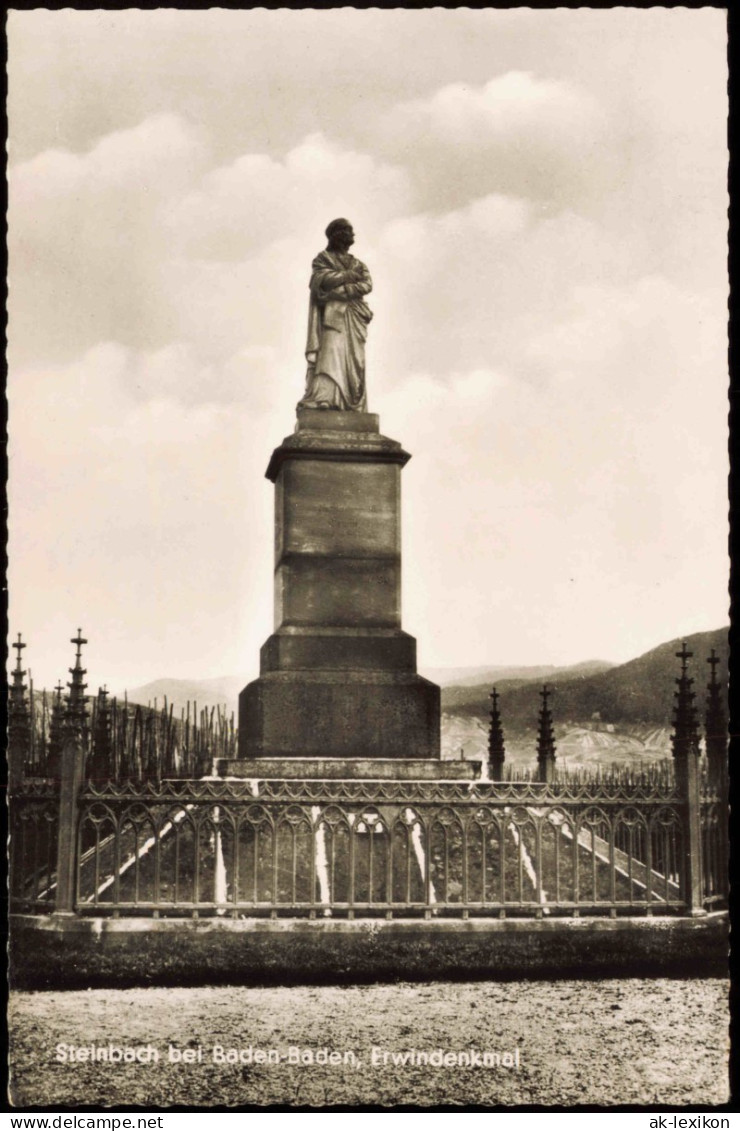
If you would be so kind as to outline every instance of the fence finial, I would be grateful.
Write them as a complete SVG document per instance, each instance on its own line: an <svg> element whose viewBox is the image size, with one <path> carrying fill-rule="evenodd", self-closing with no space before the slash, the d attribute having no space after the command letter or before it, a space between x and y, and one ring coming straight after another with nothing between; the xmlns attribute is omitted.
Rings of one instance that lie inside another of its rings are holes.
<svg viewBox="0 0 740 1131"><path fill-rule="evenodd" d="M721 686L717 678L717 666L721 662L713 648L707 662L711 668L710 680L707 686L707 693L705 713L705 741L709 774L712 783L724 791L727 784L727 754L728 736L727 721Z"/></svg>
<svg viewBox="0 0 740 1131"><path fill-rule="evenodd" d="M88 642L81 635L81 629L78 628L78 635L70 640L76 647L75 666L69 670L73 680L67 684L69 691L65 715L65 737L85 738L87 729L87 716L85 692L87 686L83 680L86 670L82 666L81 647Z"/></svg>
<svg viewBox="0 0 740 1131"><path fill-rule="evenodd" d="M681 674L674 680L678 688L674 694L675 702L673 724L675 732L671 735L673 756L677 772L681 776L683 766L690 755L699 756L699 739L696 709L694 705L693 678L688 675L688 661L694 654L687 649L685 640L680 651L674 655L681 661Z"/></svg>
<svg viewBox="0 0 740 1131"><path fill-rule="evenodd" d="M16 666L15 671L22 675L26 673L22 670L21 661L21 652L27 645L22 640L20 631L18 634L17 641L12 644L12 646L17 652Z"/></svg>
<svg viewBox="0 0 740 1131"><path fill-rule="evenodd" d="M488 746L489 758L489 777L491 781L498 781L503 780L505 757L505 745L504 736L498 703L499 695L494 685L491 692L492 708L490 716L489 742Z"/></svg>
<svg viewBox="0 0 740 1131"><path fill-rule="evenodd" d="M11 645L17 652L16 665L9 691L8 708L8 755L10 783L13 788L22 781L32 756L32 721L26 685L24 679L26 673L22 666L21 652L26 646L18 632L18 640Z"/></svg>
<svg viewBox="0 0 740 1131"><path fill-rule="evenodd" d="M555 778L556 749L554 735L552 714L549 707L549 698L552 694L552 691L545 682L539 694L543 702L539 715L539 722L537 744L537 753L538 775L540 781L549 782Z"/></svg>

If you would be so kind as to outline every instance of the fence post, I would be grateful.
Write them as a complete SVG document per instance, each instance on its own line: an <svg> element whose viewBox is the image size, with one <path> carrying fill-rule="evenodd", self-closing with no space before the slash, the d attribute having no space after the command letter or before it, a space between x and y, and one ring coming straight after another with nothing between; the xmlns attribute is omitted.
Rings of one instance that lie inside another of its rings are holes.
<svg viewBox="0 0 740 1131"><path fill-rule="evenodd" d="M84 772L86 754L84 744L76 738L72 738L64 745L61 755L57 851L57 876L55 913L67 916L75 915L75 893L77 834L77 818L78 800Z"/></svg>
<svg viewBox="0 0 740 1131"><path fill-rule="evenodd" d="M729 783L726 765L718 789L719 847L718 875L715 879L722 884L721 890L725 898L729 898L729 860L730 856L729 825L730 816L729 803Z"/></svg>
<svg viewBox="0 0 740 1131"><path fill-rule="evenodd" d="M682 897L689 915L696 916L705 914L703 895L701 804L699 737L692 685L694 680L688 675L688 661L692 655L684 642L675 657L681 661L681 674L675 680L676 685L672 742L675 777L679 796L679 803L684 820L683 853L681 872Z"/></svg>
<svg viewBox="0 0 740 1131"><path fill-rule="evenodd" d="M11 741L9 736L7 748L8 792L11 797L21 792L25 780L24 769L24 757L23 752L18 750Z"/></svg>
<svg viewBox="0 0 740 1131"><path fill-rule="evenodd" d="M700 916L705 914L703 884L700 770L698 758L694 751L688 751L685 760L676 767L684 817L683 855L681 880L683 887L682 895L689 915Z"/></svg>

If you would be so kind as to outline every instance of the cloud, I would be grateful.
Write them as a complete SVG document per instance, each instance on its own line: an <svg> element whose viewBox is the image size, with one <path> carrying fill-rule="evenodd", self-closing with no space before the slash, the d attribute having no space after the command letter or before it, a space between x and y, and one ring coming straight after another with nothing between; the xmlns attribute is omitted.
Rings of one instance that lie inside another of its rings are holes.
<svg viewBox="0 0 740 1131"><path fill-rule="evenodd" d="M358 232L358 253L369 263L376 284L371 301L376 316L368 349L371 399L388 393L407 372L423 370L445 383L454 372L496 371L535 384L568 380L573 369L591 368L597 381L612 370L615 357L628 375L637 372L633 359L660 369L677 307L670 286L634 291L636 280L659 276L644 272L644 236L630 236L568 209L551 216L530 198L493 191L450 209L413 210L411 185L405 171L370 154L344 148L316 133L278 158L251 153L215 170L197 132L174 115L161 115L102 139L84 156L48 151L12 172L11 344L16 366L38 356L50 364L83 354L102 340L126 349L126 378L136 398L171 397L184 405L241 403L247 412L264 412L269 402L295 403L303 384L307 273L329 215L349 212ZM484 115L494 136L508 128L508 101L522 122L577 115L578 98L568 85L538 81L517 72L472 91L450 87L444 98L431 98L425 111L442 123Z"/></svg>
<svg viewBox="0 0 740 1131"><path fill-rule="evenodd" d="M176 114L164 113L148 118L132 129L118 130L101 138L87 153L81 155L54 149L47 150L13 168L10 175L10 184L16 195L18 207L39 206L49 199L79 198L81 192L97 193L107 188L138 192L144 198L158 198L171 194L178 184L183 184L193 168L200 147L195 132Z"/></svg>
<svg viewBox="0 0 740 1131"><path fill-rule="evenodd" d="M351 212L361 235L371 238L381 224L408 207L409 185L405 170L378 162L368 154L340 148L320 134L309 135L280 161L265 154L246 154L232 164L209 172L197 189L182 200L167 220L178 251L196 258L232 261L243 259L271 243L307 231L319 239L327 223L336 216Z"/></svg>
<svg viewBox="0 0 740 1131"><path fill-rule="evenodd" d="M525 201L497 194L490 194L486 197L473 200L463 208L441 213L420 213L393 220L383 229L381 249L400 259L416 260L428 251L435 255L444 244L451 251L459 250L461 242L483 238L503 242L521 233L527 225L530 209Z"/></svg>
<svg viewBox="0 0 740 1131"><path fill-rule="evenodd" d="M100 340L117 339L141 345L172 337L167 321L167 297L161 289L161 264L167 250L161 218L202 166L205 153L196 133L175 115L167 114L148 119L132 130L118 131L100 140L87 154L77 155L51 149L9 171L9 257L11 276L9 300L11 357L17 365L35 358L69 359Z"/></svg>
<svg viewBox="0 0 740 1131"><path fill-rule="evenodd" d="M400 127L414 132L420 129L430 130L438 141L458 148L514 141L520 146L533 143L579 146L590 140L601 125L599 109L595 101L587 92L568 82L537 79L531 73L513 71L495 77L478 88L458 82L441 88L428 98L412 100L401 104L393 113Z"/></svg>
<svg viewBox="0 0 740 1131"><path fill-rule="evenodd" d="M683 599L702 580L701 623L723 619L725 518L724 387L720 377L721 329L707 307L659 278L644 278L631 287L579 291L570 317L545 341L531 343L552 355L552 373L540 385L523 379L515 370L487 367L453 369L441 378L417 368L385 392L380 403L383 432L401 440L413 457L404 474L404 626L420 638L422 660L458 657L452 642L464 640L464 657L480 662L558 655L564 639L574 655L621 653L624 629L640 606L636 651L670 635ZM11 616L32 640L55 633L61 650L48 649L49 681L67 666L66 641L79 622L91 634L90 670L118 685L163 674L244 671L245 682L270 627L272 489L263 478L270 451L288 430L295 398L288 385L267 384L264 404L201 399L225 377L216 365L203 371L184 343L144 353L104 342L64 367L40 367L17 374L10 384ZM229 358L227 371L248 361L272 371L271 354ZM667 349L657 352L674 311L682 326ZM578 342L600 339L604 353L581 356ZM201 393L188 404L181 389L191 381ZM147 656L137 656L136 641L147 637ZM637 338L629 335L635 311L641 323ZM108 653L107 670L93 656Z"/></svg>
<svg viewBox="0 0 740 1131"><path fill-rule="evenodd" d="M159 636L139 662L166 671L171 654L193 657L193 674L200 674L198 657L210 653L207 666L239 671L240 632L268 635L272 540L254 537L255 524L264 532L270 529L272 499L263 475L277 428L252 404L184 403L165 389L173 371L188 377L193 362L181 348L141 355L113 343L102 343L63 367L41 366L15 374L9 386L11 433L9 461L11 617L33 641L56 625L57 640L49 643L54 656L79 623L90 631L92 648L110 651L110 666L104 677L98 665L94 678L124 681L133 678L115 667L118 642L124 666L148 630ZM277 399L278 413L285 417L290 410ZM51 680L57 672L46 667L42 679Z"/></svg>
<svg viewBox="0 0 740 1131"><path fill-rule="evenodd" d="M62 363L107 339L148 355L160 352L173 369L168 388L189 404L197 398L240 399L248 386L302 384L307 272L330 216L349 213L358 234L357 251L371 267L376 287L371 302L376 314L368 355L381 371L378 389L390 386L399 374L421 366L441 376L455 368L497 367L540 379L546 352L525 347L567 320L569 295L609 278L618 287L659 268L643 226L603 220L531 195L527 183L518 183L518 191L479 191L500 167L489 146L501 144L512 159L538 160L548 145L564 168L600 166L598 151L577 162L573 146L601 136L602 118L594 100L575 85L513 71L479 86L447 85L425 100L406 101L398 112L409 138L421 128L420 148L406 152L407 166L312 133L280 156L251 152L216 168L198 130L176 114L160 114L103 138L84 155L47 151L11 172L11 361L21 367L39 359ZM423 171L436 195L433 207L419 208L419 162L432 140L435 153ZM464 189L458 202L442 208L446 188L457 180ZM466 146L483 175L464 166Z"/></svg>
<svg viewBox="0 0 740 1131"><path fill-rule="evenodd" d="M419 173L423 168L429 188L446 206L462 203L474 184L476 197L494 192L545 201L556 207L602 188L613 163L609 156L609 119L592 94L574 83L540 78L526 72L513 71L494 77L480 87L458 82L440 88L426 98L402 102L384 117L378 134L390 153L403 154L406 162ZM600 164L599 174L594 176L594 156ZM586 155L591 161L583 168Z"/></svg>
<svg viewBox="0 0 740 1131"><path fill-rule="evenodd" d="M241 350L270 348L280 337L287 297L303 312L310 261L322 244L324 228L335 215L350 213L360 238L371 238L387 220L405 211L409 191L405 173L359 152L343 150L317 134L309 137L278 161L264 154L245 155L231 165L213 169L197 132L175 115L161 115L104 138L83 156L50 150L13 169L10 180L11 272L11 343L13 363L22 366L41 358L63 362L103 340L116 340L133 349L156 350L186 339L201 361L223 360Z"/></svg>
<svg viewBox="0 0 740 1131"><path fill-rule="evenodd" d="M368 351L369 405L414 457L404 473L404 620L428 662L454 664L629 656L701 617L699 628L725 617L724 75L722 13L476 12L421 12L14 13L11 120L16 145L32 156L11 170L11 594L16 625L38 639L66 641L80 622L98 647L142 682L151 676L249 670L270 627L272 490L263 477L270 450L291 428L303 381L308 271L330 217L349 214L375 283Z"/></svg>
<svg viewBox="0 0 740 1131"><path fill-rule="evenodd" d="M495 361L498 326L495 315L497 290L505 281L505 265L509 257L514 257L532 220L531 210L525 201L494 194L443 214L428 212L399 218L385 226L375 246L367 251L377 265L373 303L377 316L374 328L378 349L389 356L379 368L393 372L424 365L439 375L458 367L488 365Z"/></svg>
<svg viewBox="0 0 740 1131"><path fill-rule="evenodd" d="M566 328L552 345L554 377L538 387L502 370L452 371L445 382L417 371L383 397L384 432L401 438L413 457L404 474L404 624L421 637L422 657L443 653L446 641L460 634L470 655L499 657L502 640L507 654L557 653L561 640L572 642L575 654L628 655L670 636L677 617L698 628L726 617L726 399L719 320L707 321L709 308L696 308L693 295L681 294L663 279L644 279L620 293L580 295L582 318L603 335L607 356L591 367L586 356L563 383L556 378L573 345ZM663 338L674 311L685 324L667 349ZM641 307L641 325L636 337L629 334L629 312ZM683 595L694 590L700 577L702 598L692 605ZM711 377L699 388L695 375L702 366ZM632 625L625 653L624 625Z"/></svg>
<svg viewBox="0 0 740 1131"><path fill-rule="evenodd" d="M548 367L544 349L538 353L527 346L572 315L573 294L580 288L602 285L607 277L618 287L631 285L641 268L631 240L619 238L597 223L569 211L548 218L530 201L493 194L446 213L424 212L389 223L370 252L377 263L373 304L376 311L373 351L379 351L381 373L396 374L422 367L442 380L455 370L493 367L535 382L545 380Z"/></svg>
<svg viewBox="0 0 740 1131"><path fill-rule="evenodd" d="M724 398L724 385L720 375L725 371L726 329L721 290L700 294L687 291L661 275L648 275L621 285L591 282L572 287L556 321L524 345L522 355L549 374L556 387L575 380L593 385L601 393L607 385L619 391L625 403L631 398L640 405L641 417L655 412L669 398L674 401L679 391L683 400L694 396L702 388L702 408L707 406L707 390L715 390L710 402L716 407L717 397ZM699 383L701 373L713 375L709 381ZM688 419L696 418L687 402Z"/></svg>

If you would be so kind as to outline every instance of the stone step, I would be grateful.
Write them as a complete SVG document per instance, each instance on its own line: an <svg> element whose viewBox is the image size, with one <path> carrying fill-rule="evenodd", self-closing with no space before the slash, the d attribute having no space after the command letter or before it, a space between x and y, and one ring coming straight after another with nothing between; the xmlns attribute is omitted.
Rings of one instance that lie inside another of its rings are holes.
<svg viewBox="0 0 740 1131"><path fill-rule="evenodd" d="M294 758L221 759L217 763L217 772L222 777L257 779L316 779L345 780L463 781L480 779L481 761L447 761L428 759L363 759L361 755L356 758L336 758L316 759Z"/></svg>

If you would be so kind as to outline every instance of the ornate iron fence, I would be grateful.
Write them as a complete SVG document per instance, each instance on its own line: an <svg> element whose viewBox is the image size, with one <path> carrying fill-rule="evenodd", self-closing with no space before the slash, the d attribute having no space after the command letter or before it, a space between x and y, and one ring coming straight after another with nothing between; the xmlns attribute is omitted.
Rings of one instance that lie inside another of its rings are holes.
<svg viewBox="0 0 740 1131"><path fill-rule="evenodd" d="M77 914L175 915L336 914L356 915L585 914L680 910L685 906L682 878L684 827L676 792L532 783L486 784L421 783L180 781L154 786L84 786L79 799L76 842L75 903ZM16 904L31 904L27 879L13 887ZM39 820L22 805L19 827Z"/></svg>
<svg viewBox="0 0 740 1131"><path fill-rule="evenodd" d="M704 793L701 803L701 845L703 892L705 905L712 907L724 904L727 898L729 857L728 842L728 808L717 789Z"/></svg>
<svg viewBox="0 0 740 1131"><path fill-rule="evenodd" d="M24 782L23 791L13 795L10 808L9 869L9 892L12 906L17 906L29 911L50 912L55 909L59 818L59 792L57 783L42 780Z"/></svg>
<svg viewBox="0 0 740 1131"><path fill-rule="evenodd" d="M469 782L258 781L203 779L128 784L79 782L65 809L53 783L26 783L12 803L11 901L16 911L74 910L78 915L189 916L419 916L598 915L683 913L720 904L726 893L722 832L725 809L718 795L701 802L701 844L692 846L688 804L671 782ZM697 895L691 852L701 853L703 890ZM67 834L59 838L59 812L72 814Z"/></svg>

